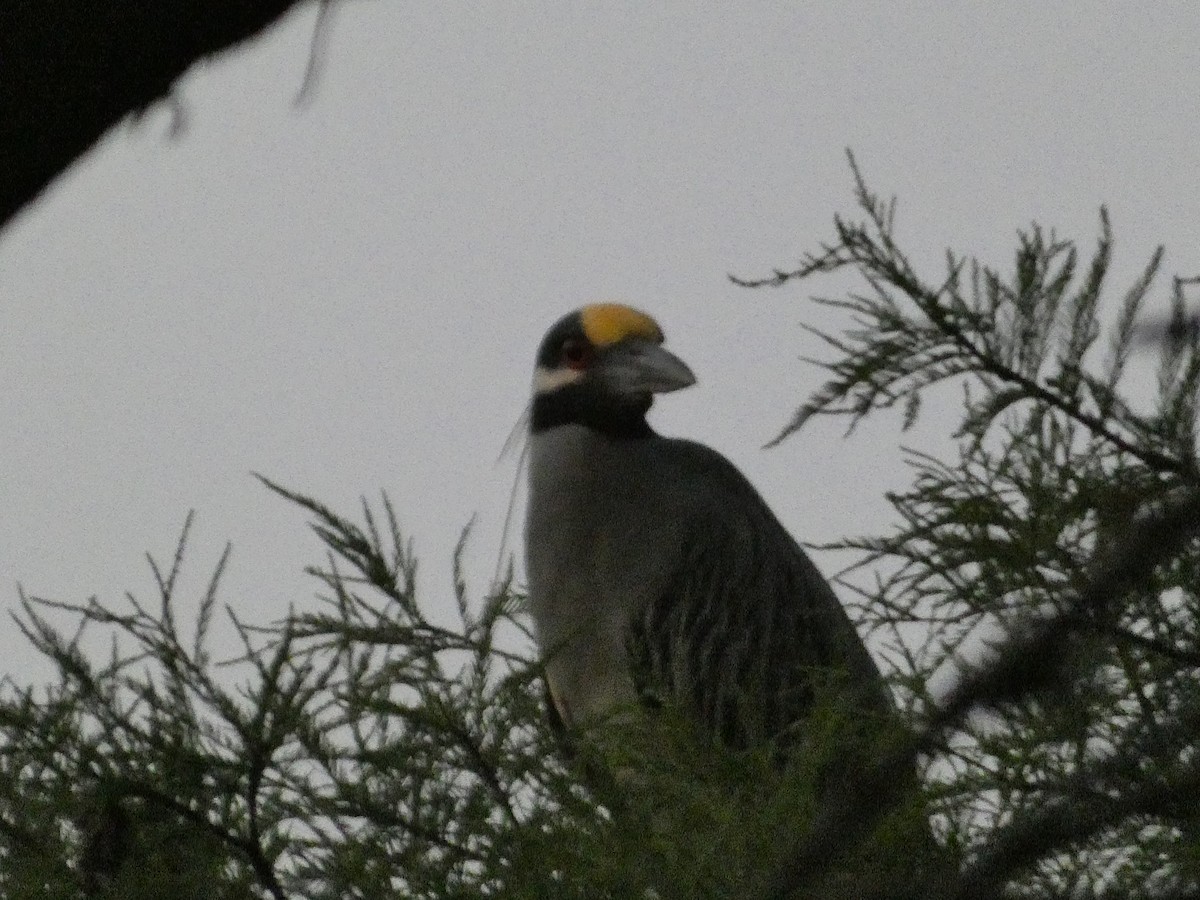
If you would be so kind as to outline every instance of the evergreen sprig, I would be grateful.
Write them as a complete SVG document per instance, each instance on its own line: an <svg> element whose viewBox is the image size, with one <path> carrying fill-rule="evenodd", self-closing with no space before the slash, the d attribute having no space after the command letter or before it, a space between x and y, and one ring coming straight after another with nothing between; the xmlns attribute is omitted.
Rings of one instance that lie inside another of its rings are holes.
<svg viewBox="0 0 1200 900"><path fill-rule="evenodd" d="M1200 496L1195 451L1200 342L1184 293L1191 280L1175 278L1158 343L1146 341L1146 306L1164 257L1161 246L1115 304L1105 298L1114 238L1105 210L1095 252L1083 267L1077 247L1035 226L1019 234L1014 266L1007 274L950 251L941 278L923 278L897 244L894 204L871 193L851 156L862 221L836 218L835 237L793 269L738 284L772 287L849 267L864 279L868 290L821 303L849 311L855 324L845 335L818 334L834 353L818 363L829 375L775 440L782 441L816 415L844 415L852 427L876 410L904 403L903 427L914 424L928 390L952 380L965 396L950 459L909 449L912 486L888 496L899 523L890 533L845 539L826 546L859 554L843 581L862 601L866 626L887 636L892 657L909 669L903 683L925 715L908 750L931 754L949 840L969 851L963 875L948 896L1176 896L1198 891L1196 824L1194 753L1189 712L1200 700L1200 597L1196 589ZM1150 403L1135 402L1127 367L1136 352L1160 355L1157 394ZM926 687L935 675L958 683L935 699Z"/></svg>
<svg viewBox="0 0 1200 900"><path fill-rule="evenodd" d="M196 598L181 596L190 516L167 566L150 559L153 598L74 604L22 596L13 620L57 672L51 685L0 684L0 896L7 898L223 897L308 898L1082 897L1194 897L1200 895L1200 777L1194 740L1200 720L1200 486L1195 459L1200 332L1186 296L1196 279L1175 278L1162 314L1152 312L1163 256L1157 249L1132 285L1110 299L1113 233L1105 211L1093 253L1036 226L1018 234L1014 264L1004 272L952 251L936 278L920 274L896 236L896 205L873 195L851 159L862 221L836 218L834 237L794 269L744 284L779 285L845 268L861 275L866 289L824 302L850 317L846 332L824 333L826 381L779 434L781 441L816 415L844 415L852 428L875 411L899 405L906 428L928 409L945 410L948 383L963 390L949 452L905 451L910 485L890 494L895 528L828 544L858 555L841 581L860 600L860 624L882 640L912 727L882 742L851 803L819 806L813 780L843 754L850 729L837 710L816 710L804 750L782 773L769 751L734 753L704 743L669 711L567 738L552 729L519 588L510 580L473 599L462 570L463 533L444 598L418 592L416 555L387 496L350 517L263 478L264 485L308 515L325 560L309 569L319 591L275 623L249 623L218 599L229 548ZM906 819L923 824L927 799L950 860L919 885L907 879L909 857L936 849L904 837ZM1159 365L1152 399L1143 399L1130 362L1155 352ZM915 757L925 760L927 798L903 798Z"/></svg>

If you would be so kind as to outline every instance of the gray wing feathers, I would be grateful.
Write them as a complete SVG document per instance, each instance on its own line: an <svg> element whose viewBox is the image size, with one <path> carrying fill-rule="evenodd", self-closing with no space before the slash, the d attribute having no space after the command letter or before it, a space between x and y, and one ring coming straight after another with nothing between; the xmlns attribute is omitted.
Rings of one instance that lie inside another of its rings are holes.
<svg viewBox="0 0 1200 900"><path fill-rule="evenodd" d="M877 709L891 708L878 671L830 586L740 473L720 458L741 484L730 484L740 495L735 502L702 504L696 508L680 567L664 591L631 623L630 648L637 686L647 700L665 700L687 708L706 730L732 746L748 746L780 737L811 710L817 685L833 679L856 694L856 701Z"/></svg>

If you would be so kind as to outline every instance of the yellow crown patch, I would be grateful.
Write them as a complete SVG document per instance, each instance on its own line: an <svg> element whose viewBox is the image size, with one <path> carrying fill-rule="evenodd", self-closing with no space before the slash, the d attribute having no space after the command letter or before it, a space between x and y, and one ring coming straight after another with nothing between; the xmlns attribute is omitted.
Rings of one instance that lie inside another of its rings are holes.
<svg viewBox="0 0 1200 900"><path fill-rule="evenodd" d="M580 310L580 317L585 336L595 346L600 347L610 345L628 337L643 337L659 343L663 341L662 331L654 319L644 313L623 304L606 303L587 306Z"/></svg>

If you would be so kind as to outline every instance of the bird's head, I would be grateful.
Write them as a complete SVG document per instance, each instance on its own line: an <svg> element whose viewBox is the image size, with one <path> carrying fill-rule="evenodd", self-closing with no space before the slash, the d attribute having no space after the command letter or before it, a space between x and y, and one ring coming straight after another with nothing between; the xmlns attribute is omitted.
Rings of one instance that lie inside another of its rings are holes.
<svg viewBox="0 0 1200 900"><path fill-rule="evenodd" d="M649 315L621 304L597 304L584 307L560 319L547 333L539 347L533 381L532 429L536 432L564 424L581 424L607 433L636 435L649 432L644 417L655 395L691 386L697 380L686 364L662 346L664 338L661 328Z"/></svg>

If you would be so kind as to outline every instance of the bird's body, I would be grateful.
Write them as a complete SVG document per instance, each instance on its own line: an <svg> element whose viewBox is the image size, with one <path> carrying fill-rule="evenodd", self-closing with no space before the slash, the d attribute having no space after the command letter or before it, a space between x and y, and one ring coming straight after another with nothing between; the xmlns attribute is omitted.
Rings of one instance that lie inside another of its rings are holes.
<svg viewBox="0 0 1200 900"><path fill-rule="evenodd" d="M652 319L624 306L590 306L562 320L549 332L539 352L533 406L526 553L531 610L554 704L566 726L579 726L645 700L675 704L714 738L735 747L758 744L784 736L810 710L817 685L834 681L860 705L879 711L890 707L879 673L831 588L744 476L721 454L696 442L658 436L644 420L653 393L685 387L695 379L685 365L661 347L662 335Z"/></svg>

